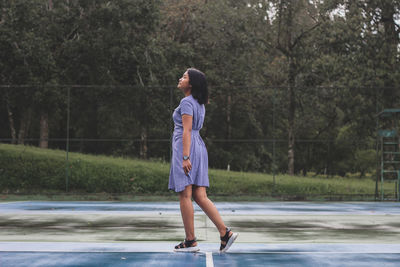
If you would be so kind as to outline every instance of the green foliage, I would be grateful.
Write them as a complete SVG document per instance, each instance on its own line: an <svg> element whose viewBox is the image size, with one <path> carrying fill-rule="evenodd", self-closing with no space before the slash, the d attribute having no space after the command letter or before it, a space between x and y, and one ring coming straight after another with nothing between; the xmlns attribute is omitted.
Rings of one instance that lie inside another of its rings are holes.
<svg viewBox="0 0 400 267"><path fill-rule="evenodd" d="M363 177L366 172L373 172L376 170L377 158L376 154L376 150L370 149L366 149L368 150L357 150L355 154L355 156L354 167L356 171L360 172L360 177Z"/></svg>
<svg viewBox="0 0 400 267"><path fill-rule="evenodd" d="M310 172L344 176L358 172L362 175L372 171L376 119L374 115L383 108L398 107L400 100L399 24L400 1L350 1L336 0L262 1L144 0L52 1L52 7L47 0L0 1L0 83L12 86L0 88L0 136L7 138L15 131L13 138L37 138L40 134L40 117L44 113L49 115L49 138L65 138L67 130L67 104L70 104L69 134L72 139L71 150L88 153L160 159L168 162L170 155L168 140L171 134L171 116L182 95L176 87L177 81L187 67L196 67L206 73L211 96L202 133L209 152L209 167L239 171L272 172L272 138L277 139L275 161L277 173L287 173L288 137L289 127L293 126L295 146L295 173L306 175ZM97 186L95 182L72 177L71 184L83 184L91 190ZM54 140L49 143L50 148L65 148L65 143ZM288 85L293 87L295 97L289 99ZM92 172L93 166L85 164L83 171ZM294 107L293 122L290 118L290 106ZM61 181L51 185L61 187L65 183ZM71 86L70 99L67 98L67 89ZM139 182L135 190L144 190ZM129 139L130 141L108 141L116 139ZM96 138L108 140L95 142ZM11 85L29 85L17 87Z"/></svg>

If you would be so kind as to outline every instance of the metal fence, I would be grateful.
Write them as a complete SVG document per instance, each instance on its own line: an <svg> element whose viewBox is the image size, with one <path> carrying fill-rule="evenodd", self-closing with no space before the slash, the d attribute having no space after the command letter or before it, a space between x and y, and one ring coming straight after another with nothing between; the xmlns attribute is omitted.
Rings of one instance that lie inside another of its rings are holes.
<svg viewBox="0 0 400 267"><path fill-rule="evenodd" d="M1 102L0 119L3 126L0 132L0 141L4 143L20 143L38 146L43 140L48 148L61 149L66 151L66 166L69 151L76 152L158 160L169 162L171 154L171 136L173 129L172 112L178 106L183 94L174 86L59 85L48 85L44 86L32 85L1 85ZM297 87L296 92L296 108L294 122L295 144L295 171L296 175L355 176L376 180L379 165L377 126L376 114L385 107L384 88L356 88L320 87ZM287 173L288 167L288 106L287 87L255 86L233 86L225 87L209 86L210 102L206 107L206 116L201 134L206 144L209 155L209 167L237 171L247 171L269 173L275 176ZM363 107L348 106L355 90L361 99ZM47 127L49 136L42 137Z"/></svg>

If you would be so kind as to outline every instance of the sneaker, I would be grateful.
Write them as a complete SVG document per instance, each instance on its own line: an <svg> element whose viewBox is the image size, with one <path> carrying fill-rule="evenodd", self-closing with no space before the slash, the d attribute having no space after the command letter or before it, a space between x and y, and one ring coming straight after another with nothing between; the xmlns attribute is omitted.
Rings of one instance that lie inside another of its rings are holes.
<svg viewBox="0 0 400 267"><path fill-rule="evenodd" d="M226 234L222 237L220 237L221 241L225 241L225 244L221 244L223 243L221 242L220 251L222 253L227 251L231 246L238 236L238 233L234 233L232 232L231 236L230 234L231 230L228 228L226 228Z"/></svg>
<svg viewBox="0 0 400 267"><path fill-rule="evenodd" d="M174 251L177 252L196 252L200 250L198 246L197 245L193 246L194 242L195 244L197 240L196 238L192 240L186 240L186 239L182 242L176 246L175 247Z"/></svg>

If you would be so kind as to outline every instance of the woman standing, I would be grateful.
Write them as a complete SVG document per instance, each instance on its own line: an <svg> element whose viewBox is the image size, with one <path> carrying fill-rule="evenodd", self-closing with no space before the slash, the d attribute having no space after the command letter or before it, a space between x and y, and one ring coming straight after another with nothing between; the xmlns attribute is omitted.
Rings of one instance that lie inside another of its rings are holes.
<svg viewBox="0 0 400 267"><path fill-rule="evenodd" d="M221 241L220 252L226 252L239 235L226 227L218 211L215 206L207 196L205 187L209 187L208 170L208 156L206 147L199 133L204 121L205 113L205 104L208 103L208 92L206 79L204 73L194 68L189 68L180 79L177 87L184 93L185 97L181 100L179 106L173 111L174 130L172 138L172 152L171 166L169 180L169 189L179 193L180 207L186 236L185 240L176 246L174 251L191 252L195 252L199 250L194 231L194 211L192 203L192 197L215 225L219 231Z"/></svg>

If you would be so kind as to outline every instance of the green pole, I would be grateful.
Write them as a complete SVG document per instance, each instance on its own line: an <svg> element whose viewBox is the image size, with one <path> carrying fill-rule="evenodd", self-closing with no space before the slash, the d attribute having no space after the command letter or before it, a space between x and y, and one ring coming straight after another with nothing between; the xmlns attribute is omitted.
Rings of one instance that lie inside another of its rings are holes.
<svg viewBox="0 0 400 267"><path fill-rule="evenodd" d="M375 195L375 200L376 202L379 196L378 189L379 170L379 137L378 133L379 129L379 116L376 116L376 131L375 129L376 135L375 142L376 142L375 146L376 150L376 172ZM375 114L378 114L379 110L378 105L378 91L376 87L375 94L375 98L376 110Z"/></svg>
<svg viewBox="0 0 400 267"><path fill-rule="evenodd" d="M273 170L273 182L274 192L275 190L276 180L275 175L276 177L275 164L275 130L275 113L276 113L275 109L276 95L275 97L276 92L276 88L274 86L273 97L273 166L272 164Z"/></svg>
<svg viewBox="0 0 400 267"><path fill-rule="evenodd" d="M397 187L396 185L397 189L397 201L400 201L400 194L399 196L400 192L400 170L398 170L397 173Z"/></svg>
<svg viewBox="0 0 400 267"><path fill-rule="evenodd" d="M67 100L67 130L66 149L66 192L68 192L68 188L69 168L69 134L70 116L70 87L68 87Z"/></svg>
<svg viewBox="0 0 400 267"><path fill-rule="evenodd" d="M170 161L172 158L172 142L174 126L174 123L172 119L173 111L174 111L172 106L173 104L173 90L171 86L170 88L170 92L169 107L170 115L169 119L170 123L170 142L169 147Z"/></svg>
<svg viewBox="0 0 400 267"><path fill-rule="evenodd" d="M381 201L385 200L384 199L384 190L383 186L384 180L384 170L383 159L384 161L383 152L384 152L383 147L383 137L380 138L381 142Z"/></svg>

